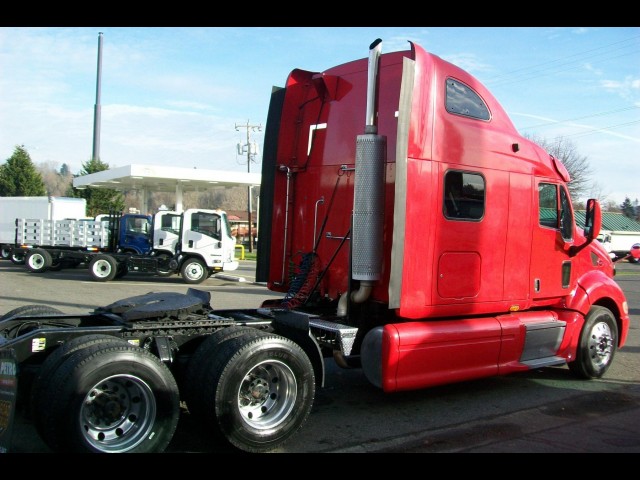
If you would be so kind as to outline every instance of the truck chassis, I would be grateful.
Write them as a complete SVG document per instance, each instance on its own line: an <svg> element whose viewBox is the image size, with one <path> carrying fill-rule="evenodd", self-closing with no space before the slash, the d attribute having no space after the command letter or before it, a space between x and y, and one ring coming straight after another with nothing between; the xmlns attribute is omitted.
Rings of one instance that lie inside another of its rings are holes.
<svg viewBox="0 0 640 480"><path fill-rule="evenodd" d="M209 305L210 293L189 288L186 294L169 292L153 293L124 299L85 315L67 315L50 306L32 305L17 308L0 317L0 352L10 352L17 365L16 407L28 412L39 435L52 450L58 452L159 452L167 448L177 427L182 401L187 403L190 413L214 432L215 439L226 441L240 450L252 452L269 451L283 443L301 427L309 414L317 386L322 386L324 375L322 359L337 341L342 345L356 329L326 324L318 338L311 338L308 322L302 330L285 310L270 308L214 311Z"/></svg>

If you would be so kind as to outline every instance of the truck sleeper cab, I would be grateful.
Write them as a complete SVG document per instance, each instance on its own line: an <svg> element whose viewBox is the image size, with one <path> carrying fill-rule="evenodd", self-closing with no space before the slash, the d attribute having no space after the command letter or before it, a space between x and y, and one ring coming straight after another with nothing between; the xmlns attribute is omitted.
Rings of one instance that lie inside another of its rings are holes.
<svg viewBox="0 0 640 480"><path fill-rule="evenodd" d="M600 377L611 362L615 349L625 345L629 321L626 299L613 278L613 265L603 250L591 245L600 223L600 206L591 201L591 232L577 229L568 189L569 174L561 162L518 133L506 113L488 90L472 75L411 43L411 50L380 55L380 43L373 42L369 57L318 72L293 70L284 88L273 92L266 132L260 205L261 237L271 239L258 245L257 281L266 281L270 289L285 293L284 307L294 310L324 340L325 354L342 357L342 365L360 364L371 382L387 391L404 390L566 363L582 376ZM586 350L594 336L598 355L588 359ZM346 355L339 345L349 345Z"/></svg>

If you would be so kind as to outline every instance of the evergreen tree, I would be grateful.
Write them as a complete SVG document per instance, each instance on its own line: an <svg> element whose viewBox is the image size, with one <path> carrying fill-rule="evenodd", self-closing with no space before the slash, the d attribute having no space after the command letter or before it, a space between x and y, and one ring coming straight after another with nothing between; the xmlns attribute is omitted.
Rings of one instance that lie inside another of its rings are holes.
<svg viewBox="0 0 640 480"><path fill-rule="evenodd" d="M24 146L16 146L13 154L4 164L0 166L0 196L41 196L48 195L41 175L37 170Z"/></svg>
<svg viewBox="0 0 640 480"><path fill-rule="evenodd" d="M622 212L624 216L629 217L627 218L635 219L636 215L635 209L629 197L625 197L624 201L623 202L620 206Z"/></svg>
<svg viewBox="0 0 640 480"><path fill-rule="evenodd" d="M97 188L88 187L88 188L81 190L71 187L68 195L79 198L85 198L87 201L87 215L94 217L99 214L114 212L123 212L125 208L124 196L118 191L113 189ZM82 164L82 169L77 176L82 176L104 171L109 169L109 165L98 159L92 159Z"/></svg>

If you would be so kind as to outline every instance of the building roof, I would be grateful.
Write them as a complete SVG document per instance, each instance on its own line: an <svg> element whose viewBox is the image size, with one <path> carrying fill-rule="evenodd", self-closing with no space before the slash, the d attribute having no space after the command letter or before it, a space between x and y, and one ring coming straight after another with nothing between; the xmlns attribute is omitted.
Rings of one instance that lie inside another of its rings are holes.
<svg viewBox="0 0 640 480"><path fill-rule="evenodd" d="M625 216L621 213L607 212L602 212L602 224L601 231L622 231L627 232L640 233L640 222L634 220ZM581 228L584 228L585 216L585 210L579 210L575 212L577 225Z"/></svg>
<svg viewBox="0 0 640 480"><path fill-rule="evenodd" d="M146 194L154 192L175 192L175 206L176 211L182 211L184 192L203 192L213 187L259 186L261 182L261 173L209 170L203 169L132 164L127 166L114 168L74 178L73 187L78 189L93 188L107 188L119 191L136 190L141 191L140 210L146 212Z"/></svg>
<svg viewBox="0 0 640 480"><path fill-rule="evenodd" d="M261 173L250 173L189 168L131 164L126 166L114 168L74 178L73 183L74 188L100 187L118 190L125 190L146 189L151 192L175 192L179 187L183 192L194 191L203 191L214 186L238 186L261 185Z"/></svg>

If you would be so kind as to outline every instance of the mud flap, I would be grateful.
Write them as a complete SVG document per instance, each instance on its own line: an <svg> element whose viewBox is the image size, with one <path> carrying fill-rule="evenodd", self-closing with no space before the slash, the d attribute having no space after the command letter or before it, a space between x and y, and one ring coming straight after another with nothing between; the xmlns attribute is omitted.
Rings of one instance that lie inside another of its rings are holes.
<svg viewBox="0 0 640 480"><path fill-rule="evenodd" d="M0 350L0 453L9 453L11 450L11 441L16 405L18 376L17 378L17 366L15 354L12 348L5 350Z"/></svg>

